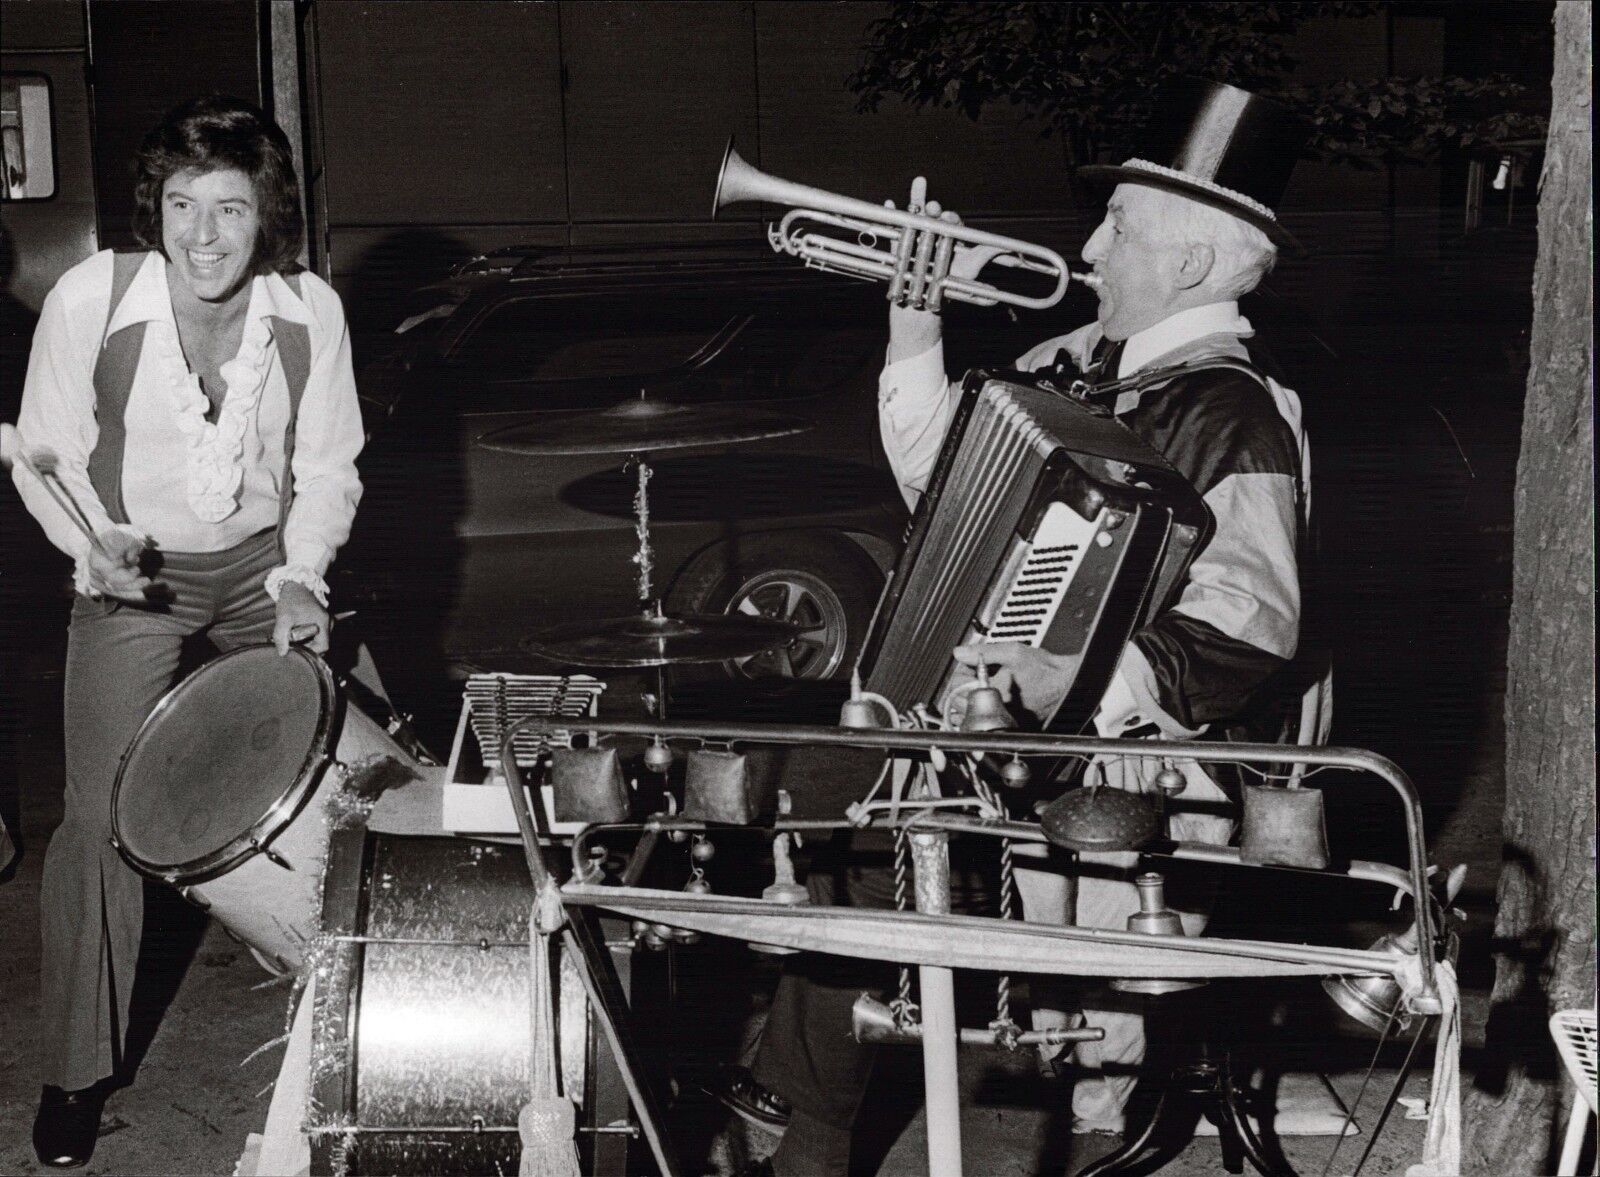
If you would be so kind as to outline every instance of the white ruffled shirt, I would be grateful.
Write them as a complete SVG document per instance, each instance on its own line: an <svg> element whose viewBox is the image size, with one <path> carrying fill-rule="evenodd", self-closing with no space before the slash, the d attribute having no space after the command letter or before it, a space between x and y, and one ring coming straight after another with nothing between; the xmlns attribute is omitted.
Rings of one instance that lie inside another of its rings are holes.
<svg viewBox="0 0 1600 1177"><path fill-rule="evenodd" d="M362 487L354 464L364 438L354 381L349 338L338 294L312 273L301 275L299 295L277 274L253 278L239 354L219 369L226 389L216 422L207 422L208 398L183 356L161 254L149 254L108 324L113 254L104 250L66 272L46 299L35 332L18 423L22 444L55 452L58 473L98 533L114 526L88 478L88 459L99 437L92 375L103 339L133 324L146 323L142 350L124 414L126 436L121 489L129 527L165 551L201 553L223 551L278 523L289 388L273 337L273 317L305 325L310 338L310 370L298 416L292 474L295 495L284 530L285 564L269 572L265 586L273 597L286 579L302 583L326 603L324 575L349 532ZM45 491L20 466L12 476L26 503L53 543L77 562L81 590L89 543Z"/></svg>

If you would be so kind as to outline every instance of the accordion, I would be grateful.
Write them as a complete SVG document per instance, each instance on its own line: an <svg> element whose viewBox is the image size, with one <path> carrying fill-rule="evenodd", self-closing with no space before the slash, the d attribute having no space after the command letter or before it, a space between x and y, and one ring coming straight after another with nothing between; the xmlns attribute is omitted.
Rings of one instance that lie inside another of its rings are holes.
<svg viewBox="0 0 1600 1177"><path fill-rule="evenodd" d="M1073 734L1087 728L1130 635L1174 599L1193 556L1209 538L1213 520L1199 493L1164 458L1106 412L1039 385L1022 374L969 373L929 486L911 521L907 546L881 597L858 663L866 688L885 697L903 712L921 703L938 713L958 668L951 655L953 646L983 642L1019 641L1068 658L1071 686L1055 714L1041 717L1045 730Z"/></svg>

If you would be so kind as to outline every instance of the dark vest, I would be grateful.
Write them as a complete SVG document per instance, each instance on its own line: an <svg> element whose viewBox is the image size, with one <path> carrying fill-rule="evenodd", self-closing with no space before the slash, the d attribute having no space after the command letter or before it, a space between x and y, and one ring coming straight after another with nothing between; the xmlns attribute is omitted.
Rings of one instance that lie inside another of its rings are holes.
<svg viewBox="0 0 1600 1177"><path fill-rule="evenodd" d="M129 523L122 495L122 472L126 439L125 412L142 351L146 323L141 321L104 338L93 371L98 438L88 462L89 479L113 523ZM279 541L293 497L292 459L299 408L310 373L310 340L307 326L273 316L273 337L287 382L290 405L284 441L284 472L280 484ZM113 281L107 317L107 328L148 252L117 252L113 258ZM285 276L297 296L300 292L299 275Z"/></svg>

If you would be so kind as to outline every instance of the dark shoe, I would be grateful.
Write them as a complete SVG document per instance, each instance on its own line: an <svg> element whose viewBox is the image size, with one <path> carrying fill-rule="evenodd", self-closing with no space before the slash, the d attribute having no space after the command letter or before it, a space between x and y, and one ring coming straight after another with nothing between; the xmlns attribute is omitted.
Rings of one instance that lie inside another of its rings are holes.
<svg viewBox="0 0 1600 1177"><path fill-rule="evenodd" d="M102 1112L108 1093L108 1085L101 1083L83 1089L67 1091L55 1086L44 1085L33 1129L33 1145L40 1163L51 1167L66 1168L82 1166L90 1160L95 1147Z"/></svg>
<svg viewBox="0 0 1600 1177"><path fill-rule="evenodd" d="M725 1067L705 1089L716 1100L746 1120L759 1126L780 1131L787 1127L791 1113L790 1105L785 1099L756 1082L748 1069L743 1067Z"/></svg>

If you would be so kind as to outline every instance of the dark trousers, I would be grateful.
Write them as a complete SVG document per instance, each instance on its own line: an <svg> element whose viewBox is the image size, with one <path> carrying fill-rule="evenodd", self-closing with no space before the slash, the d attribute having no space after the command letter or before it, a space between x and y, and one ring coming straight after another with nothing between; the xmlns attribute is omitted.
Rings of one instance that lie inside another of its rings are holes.
<svg viewBox="0 0 1600 1177"><path fill-rule="evenodd" d="M796 1110L844 1132L853 1128L871 1076L878 1047L857 1043L851 1032L851 1006L864 991L879 993L893 984L898 972L893 964L803 952L789 959L778 985L753 1071L757 1082L785 1097ZM853 852L848 845L834 846L815 862L806 882L812 903L883 909L895 908L895 877L892 846L877 840Z"/></svg>

